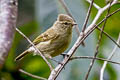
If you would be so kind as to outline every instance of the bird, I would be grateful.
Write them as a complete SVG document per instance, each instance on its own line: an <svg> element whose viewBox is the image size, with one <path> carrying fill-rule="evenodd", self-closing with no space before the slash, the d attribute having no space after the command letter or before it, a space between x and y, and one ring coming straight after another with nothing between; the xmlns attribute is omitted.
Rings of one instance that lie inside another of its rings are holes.
<svg viewBox="0 0 120 80"><path fill-rule="evenodd" d="M33 43L38 50L47 58L51 58L59 55L63 53L69 46L71 42L72 38L72 30L74 25L77 25L75 21L74 23L73 17L72 19L69 15L65 14L59 14L56 21L54 22L53 26L48 29L37 37L37 38L33 40ZM30 53L37 54L38 54L38 53L33 46L31 46L15 58L15 61L21 60L24 56Z"/></svg>

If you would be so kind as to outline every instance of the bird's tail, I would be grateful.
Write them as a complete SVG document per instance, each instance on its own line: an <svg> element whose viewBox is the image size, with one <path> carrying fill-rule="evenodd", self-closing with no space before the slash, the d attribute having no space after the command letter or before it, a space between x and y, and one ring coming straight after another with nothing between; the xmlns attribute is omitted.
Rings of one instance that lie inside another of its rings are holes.
<svg viewBox="0 0 120 80"><path fill-rule="evenodd" d="M14 59L16 60L14 61L17 61L21 59L30 52L27 50L26 50Z"/></svg>

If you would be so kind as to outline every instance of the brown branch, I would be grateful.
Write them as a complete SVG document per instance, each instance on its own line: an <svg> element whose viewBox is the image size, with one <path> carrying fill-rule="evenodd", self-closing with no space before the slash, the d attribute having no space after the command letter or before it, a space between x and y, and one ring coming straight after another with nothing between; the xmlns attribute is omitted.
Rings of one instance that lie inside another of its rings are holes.
<svg viewBox="0 0 120 80"><path fill-rule="evenodd" d="M69 13L69 9L68 9L66 4L65 4L64 0L59 0L59 1L65 10L68 15L74 19L70 12Z"/></svg>
<svg viewBox="0 0 120 80"><path fill-rule="evenodd" d="M100 32L99 39L98 39L97 45L96 45L96 50L95 50L94 58L96 58L99 52L100 44L102 39L104 28L105 27L108 18L107 17L109 15L110 9L111 8L111 3L108 9L107 14L105 18L105 20L100 33ZM90 66L89 65L88 71L85 77L85 80L88 80L89 75L91 70L91 71L95 61L95 59L94 59L91 61ZM111 2L112 3L112 2Z"/></svg>
<svg viewBox="0 0 120 80"><path fill-rule="evenodd" d="M17 16L17 3L18 5L17 0L0 0L0 68L1 68L5 61L6 57L7 57L12 44L13 39L15 31Z"/></svg>
<svg viewBox="0 0 120 80"><path fill-rule="evenodd" d="M40 77L27 72L22 69L19 69L20 72L29 76L36 79L43 80L48 80L46 78Z"/></svg>
<svg viewBox="0 0 120 80"><path fill-rule="evenodd" d="M113 40L114 45L115 43L120 49L120 46L109 34L104 31L103 30L104 35L108 37L112 42ZM100 31L102 31L102 29L98 27L96 28Z"/></svg>
<svg viewBox="0 0 120 80"><path fill-rule="evenodd" d="M95 57L91 56L74 56L76 57L71 57L70 60L83 59L94 59L104 61L110 62L111 63L120 65L120 62L117 62L110 60L102 58Z"/></svg>
<svg viewBox="0 0 120 80"><path fill-rule="evenodd" d="M94 0L91 1L93 2L91 2L88 10L87 15L84 22L82 30L83 34L85 30L87 25L88 21L91 11L93 4Z"/></svg>
<svg viewBox="0 0 120 80"><path fill-rule="evenodd" d="M93 3L93 5L96 9L100 10L98 9L102 8L95 3ZM91 3L91 0L85 0L90 3Z"/></svg>

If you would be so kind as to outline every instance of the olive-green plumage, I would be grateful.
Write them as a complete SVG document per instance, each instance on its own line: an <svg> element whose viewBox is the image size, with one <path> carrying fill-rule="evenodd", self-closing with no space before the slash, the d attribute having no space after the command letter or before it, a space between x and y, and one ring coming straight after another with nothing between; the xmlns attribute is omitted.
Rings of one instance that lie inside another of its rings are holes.
<svg viewBox="0 0 120 80"><path fill-rule="evenodd" d="M74 20L69 16L64 14L60 14L60 16L59 14L56 22L55 20L55 22L51 28L50 28L39 36L33 41L34 44L40 51L45 57L47 57L51 58L60 54L64 52L68 47L71 41L72 35L72 28L75 24ZM35 49L32 47L29 48L18 56L15 60L19 60L20 59L27 54L31 52L32 52L36 54L37 53Z"/></svg>

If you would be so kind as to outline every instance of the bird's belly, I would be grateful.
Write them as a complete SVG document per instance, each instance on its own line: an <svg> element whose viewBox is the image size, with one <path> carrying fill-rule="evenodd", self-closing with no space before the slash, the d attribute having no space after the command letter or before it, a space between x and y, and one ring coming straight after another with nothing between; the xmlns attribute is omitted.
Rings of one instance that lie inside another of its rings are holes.
<svg viewBox="0 0 120 80"><path fill-rule="evenodd" d="M50 56L53 57L58 55L62 53L68 48L69 43L66 39L66 41L61 41L63 40L59 41L61 40L56 40L54 41L48 41L39 43L39 45L37 45L37 47L46 57Z"/></svg>

